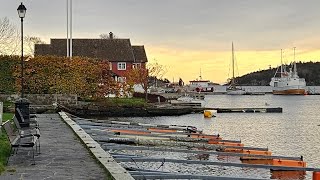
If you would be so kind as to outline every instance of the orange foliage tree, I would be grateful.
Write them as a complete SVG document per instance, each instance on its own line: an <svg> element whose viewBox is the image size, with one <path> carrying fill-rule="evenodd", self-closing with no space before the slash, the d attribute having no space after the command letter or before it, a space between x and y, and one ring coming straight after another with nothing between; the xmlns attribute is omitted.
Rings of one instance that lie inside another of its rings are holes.
<svg viewBox="0 0 320 180"><path fill-rule="evenodd" d="M99 97L99 98L108 96L110 94L117 94L118 90L117 84L113 78L112 77L112 72L113 71L109 70L109 62L107 61L101 61L98 65L98 71L96 71L96 75L98 78L98 84L96 96Z"/></svg>
<svg viewBox="0 0 320 180"><path fill-rule="evenodd" d="M146 69L144 68L133 68L130 70L125 74L126 78L126 82L131 86L135 85L133 84L137 84L141 85L144 90L146 101L148 98L147 91L151 84L149 80L150 80L150 77L162 77L166 71L166 68L162 65L156 62L157 63L152 63L148 64Z"/></svg>
<svg viewBox="0 0 320 180"><path fill-rule="evenodd" d="M49 94L59 93L66 94L76 94L85 97L99 97L105 95L114 82L109 71L108 61L99 61L99 60L81 57L74 57L70 59L66 57L46 56L36 56L25 63L25 88L27 93L42 94L48 93ZM21 90L20 78L17 78L16 85L19 91ZM19 66L16 70L16 74L19 75Z"/></svg>

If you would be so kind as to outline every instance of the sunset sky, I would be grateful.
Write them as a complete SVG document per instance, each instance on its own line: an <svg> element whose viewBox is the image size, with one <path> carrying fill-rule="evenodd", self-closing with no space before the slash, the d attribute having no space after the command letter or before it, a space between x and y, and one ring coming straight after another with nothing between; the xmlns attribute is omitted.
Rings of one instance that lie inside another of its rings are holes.
<svg viewBox="0 0 320 180"><path fill-rule="evenodd" d="M201 69L203 78L223 84L228 78L231 60L231 43L234 42L236 59L238 68L237 75L241 75L275 66L280 65L280 49L284 49L283 60L288 63L293 60L293 47L296 47L296 59L303 61L320 61L320 0L314 0L181 0L73 0L73 38L99 38L99 34L112 32L119 38L130 38L133 45L144 45L150 62L156 61L169 69L165 77L172 81L181 78L186 82L198 78ZM26 35L37 36L49 43L50 38L66 38L66 0L23 0L27 10L24 26ZM0 13L0 18L6 17L20 29L20 22L16 10L21 1L13 0L1 0Z"/></svg>

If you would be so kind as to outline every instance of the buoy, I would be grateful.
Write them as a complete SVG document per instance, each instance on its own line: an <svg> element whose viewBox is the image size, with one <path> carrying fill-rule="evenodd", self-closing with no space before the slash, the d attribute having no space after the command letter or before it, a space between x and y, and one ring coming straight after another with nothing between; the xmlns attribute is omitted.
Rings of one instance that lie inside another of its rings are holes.
<svg viewBox="0 0 320 180"><path fill-rule="evenodd" d="M215 117L214 113L216 112L213 110L204 110L204 117L207 118Z"/></svg>
<svg viewBox="0 0 320 180"><path fill-rule="evenodd" d="M212 113L208 110L204 110L204 117L207 118L211 118L212 117Z"/></svg>

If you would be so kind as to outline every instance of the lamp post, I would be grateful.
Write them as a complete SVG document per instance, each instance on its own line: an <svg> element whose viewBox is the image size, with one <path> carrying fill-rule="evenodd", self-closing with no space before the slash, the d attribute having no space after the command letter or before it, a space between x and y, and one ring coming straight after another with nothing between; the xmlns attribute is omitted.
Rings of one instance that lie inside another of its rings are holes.
<svg viewBox="0 0 320 180"><path fill-rule="evenodd" d="M21 3L18 8L18 10L17 8L18 14L21 20L21 98L24 98L24 68L23 51L23 18L25 17L26 11L27 10L25 6L24 6L21 1Z"/></svg>
<svg viewBox="0 0 320 180"><path fill-rule="evenodd" d="M30 121L29 101L25 98L24 97L24 68L23 49L23 19L25 16L27 8L21 3L17 9L19 17L21 20L21 99L17 100L15 103L15 115L17 118L21 127L29 127ZM20 110L20 114L19 112Z"/></svg>

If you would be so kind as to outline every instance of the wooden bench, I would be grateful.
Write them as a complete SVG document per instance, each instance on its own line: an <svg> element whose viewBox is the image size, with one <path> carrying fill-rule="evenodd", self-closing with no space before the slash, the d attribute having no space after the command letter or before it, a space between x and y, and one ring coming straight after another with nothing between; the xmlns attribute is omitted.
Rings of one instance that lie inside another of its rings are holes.
<svg viewBox="0 0 320 180"><path fill-rule="evenodd" d="M38 125L32 128L33 127L24 127L22 128L19 123L19 122L15 115L12 119L18 131L20 136L25 137L32 135L36 136L38 138L37 143L37 147L39 151L38 152L40 155L40 136L41 136L39 127L38 126Z"/></svg>
<svg viewBox="0 0 320 180"><path fill-rule="evenodd" d="M38 151L37 145L38 137L32 134L26 135L20 135L19 131L13 127L13 124L8 120L2 124L2 126L4 129L6 133L11 146L11 155L16 154L19 148L32 148L32 154L33 166L35 163L35 158L34 160L35 152L37 153Z"/></svg>

